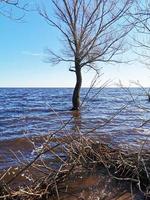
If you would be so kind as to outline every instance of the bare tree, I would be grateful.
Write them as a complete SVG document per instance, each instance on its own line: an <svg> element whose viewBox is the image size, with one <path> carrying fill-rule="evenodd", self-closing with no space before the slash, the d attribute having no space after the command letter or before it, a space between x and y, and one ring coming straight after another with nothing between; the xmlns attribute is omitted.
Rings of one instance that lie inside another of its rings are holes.
<svg viewBox="0 0 150 200"><path fill-rule="evenodd" d="M87 67L94 70L98 73L99 66L97 64L101 62L120 62L113 56L117 56L118 54L123 52L123 42L126 35L133 29L133 24L129 22L130 15L128 15L133 4L135 0L51 0L52 4L54 7L54 15L50 14L47 7L48 3L39 8L39 12L42 17L47 21L49 25L53 26L63 35L63 40L64 50L58 54L53 51L49 49L48 51L50 55L49 60L52 63L57 64L61 62L68 62L71 66L69 69L70 71L75 72L76 78L76 83L73 94L72 101L73 106L72 110L78 110L80 106L80 91L82 83L82 76L81 69Z"/></svg>
<svg viewBox="0 0 150 200"><path fill-rule="evenodd" d="M137 1L136 8L136 9L133 15L132 15L135 21L136 21L135 26L137 32L136 33L137 37L133 37L134 45L137 49L136 50L136 54L137 52L138 56L141 56L142 60L141 62L145 64L149 67L150 63L150 57L149 53L150 49L150 2L146 0L142 0L144 1Z"/></svg>

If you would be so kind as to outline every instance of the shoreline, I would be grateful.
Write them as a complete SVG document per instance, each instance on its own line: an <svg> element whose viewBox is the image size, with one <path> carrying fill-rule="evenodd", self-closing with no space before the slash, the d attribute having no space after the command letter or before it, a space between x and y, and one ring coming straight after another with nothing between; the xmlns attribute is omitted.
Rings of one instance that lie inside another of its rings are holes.
<svg viewBox="0 0 150 200"><path fill-rule="evenodd" d="M131 181L132 183L132 189L134 190L135 200L137 200L140 195L141 200L145 198L143 195L145 193L145 197L150 195L143 192L148 189L148 175L150 168L149 164L150 156L150 152L146 152L142 151L137 153L136 154L132 154L126 151L121 151L118 149L114 149L108 145L101 143L97 143L93 140L82 135L78 135L78 137L73 137L71 134L68 138L67 143L61 143L57 146L51 147L44 146L42 151L37 154L38 158L40 158L24 166L21 171L17 172L12 179L5 183L10 186L20 175L24 174L24 176L31 180L30 192L28 191L28 187L24 186L23 192L21 188L21 190L10 192L20 196L20 198L30 199L30 196L40 200L42 194L42 198L48 199L52 197L57 200L58 196L65 199L72 200L71 197L63 195L69 195L70 191L80 198L81 195L85 196L90 195L95 191L103 192L106 187L108 190L105 195L105 199L107 199L107 193L110 193L110 195L126 195L129 200L133 195L131 189ZM58 168L54 167L52 162L45 162L40 156L44 155L44 153L55 156L54 161L58 164ZM42 177L37 179L36 173L40 173L39 172L43 173ZM65 153L66 153L66 157L59 155L60 150ZM118 190L115 184L117 184L122 187ZM34 178L31 169L35 171L35 176ZM113 188L111 183L115 183ZM135 187L139 184L140 188ZM4 190L2 194L6 195ZM115 197L120 200L121 197ZM143 191L139 192L142 188ZM139 154L140 152L140 160L139 158ZM110 198L116 198L111 196ZM143 163L143 158L144 160L144 166ZM126 188L127 184L129 186ZM103 183L106 181L106 184ZM94 177L96 178L94 181ZM146 187L145 189L142 187Z"/></svg>

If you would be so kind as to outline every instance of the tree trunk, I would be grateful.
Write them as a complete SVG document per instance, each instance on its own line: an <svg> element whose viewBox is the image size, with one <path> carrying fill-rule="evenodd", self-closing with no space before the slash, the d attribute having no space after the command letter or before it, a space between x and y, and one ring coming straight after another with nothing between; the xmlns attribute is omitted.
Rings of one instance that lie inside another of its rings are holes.
<svg viewBox="0 0 150 200"><path fill-rule="evenodd" d="M72 98L72 102L73 106L71 110L79 110L80 106L80 91L82 83L82 78L81 69L79 64L76 64L76 68L75 66L76 72L75 70L76 76L76 83L73 94Z"/></svg>

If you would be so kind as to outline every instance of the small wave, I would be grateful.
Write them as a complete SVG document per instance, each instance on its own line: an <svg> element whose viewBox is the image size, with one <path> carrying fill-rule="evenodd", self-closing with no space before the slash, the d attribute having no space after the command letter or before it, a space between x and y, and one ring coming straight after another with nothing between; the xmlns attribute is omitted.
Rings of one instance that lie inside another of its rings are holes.
<svg viewBox="0 0 150 200"><path fill-rule="evenodd" d="M91 130L95 127L98 127L97 133L105 132L106 136L104 137L112 137L112 142L124 143L122 142L130 143L142 140L149 136L148 130L150 125L148 122L145 126L147 130L133 130L141 125L143 121L150 118L150 114L145 112L143 108L147 108L149 112L150 104L146 101L145 101L143 96L138 96L137 103L141 103L142 107L136 107L133 102L123 111L113 118L113 117L125 103L131 101L130 95L122 89L110 88L106 88L93 99L90 99L91 96L98 92L98 89L94 89L87 102L81 110L79 116L77 116L70 111L71 103L72 89L42 89L38 88L34 89L0 89L0 139L0 152L1 148L5 150L12 147L15 151L20 148L24 151L29 153L30 147L24 138L26 133L29 137L36 137L42 134L46 134L50 130L58 130L63 124L68 122L72 117L72 121L66 126L69 132L75 129L77 124L83 133ZM142 94L139 90L132 88L133 95ZM83 89L81 92L81 99L83 99L88 89ZM112 118L111 123L106 123Z"/></svg>

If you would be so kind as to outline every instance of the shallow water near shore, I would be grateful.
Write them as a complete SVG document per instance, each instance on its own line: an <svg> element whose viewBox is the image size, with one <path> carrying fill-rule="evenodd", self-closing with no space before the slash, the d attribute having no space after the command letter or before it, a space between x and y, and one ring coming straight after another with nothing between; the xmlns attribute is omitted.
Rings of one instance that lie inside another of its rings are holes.
<svg viewBox="0 0 150 200"><path fill-rule="evenodd" d="M146 123L144 122L150 119L150 103L149 103L146 95L142 89L134 88L127 89L115 88L106 88L99 92L98 88L92 90L86 99L80 112L80 113L69 111L71 107L71 100L73 89L63 88L44 89L36 88L32 89L26 88L17 88L19 89L11 88L2 88L0 91L0 171L11 166L18 166L18 161L14 156L15 153L20 160L31 160L34 156L33 145L40 149L42 141L42 137L52 133L61 128L66 122L67 124L57 135L57 137L63 137L64 133L67 134L74 133L78 127L81 133L94 138L99 141L103 141L117 147L124 148L138 149L144 143L144 148L149 148L150 134L149 127L150 129L150 123ZM82 89L81 94L81 100L83 100L88 90L89 89Z"/></svg>

